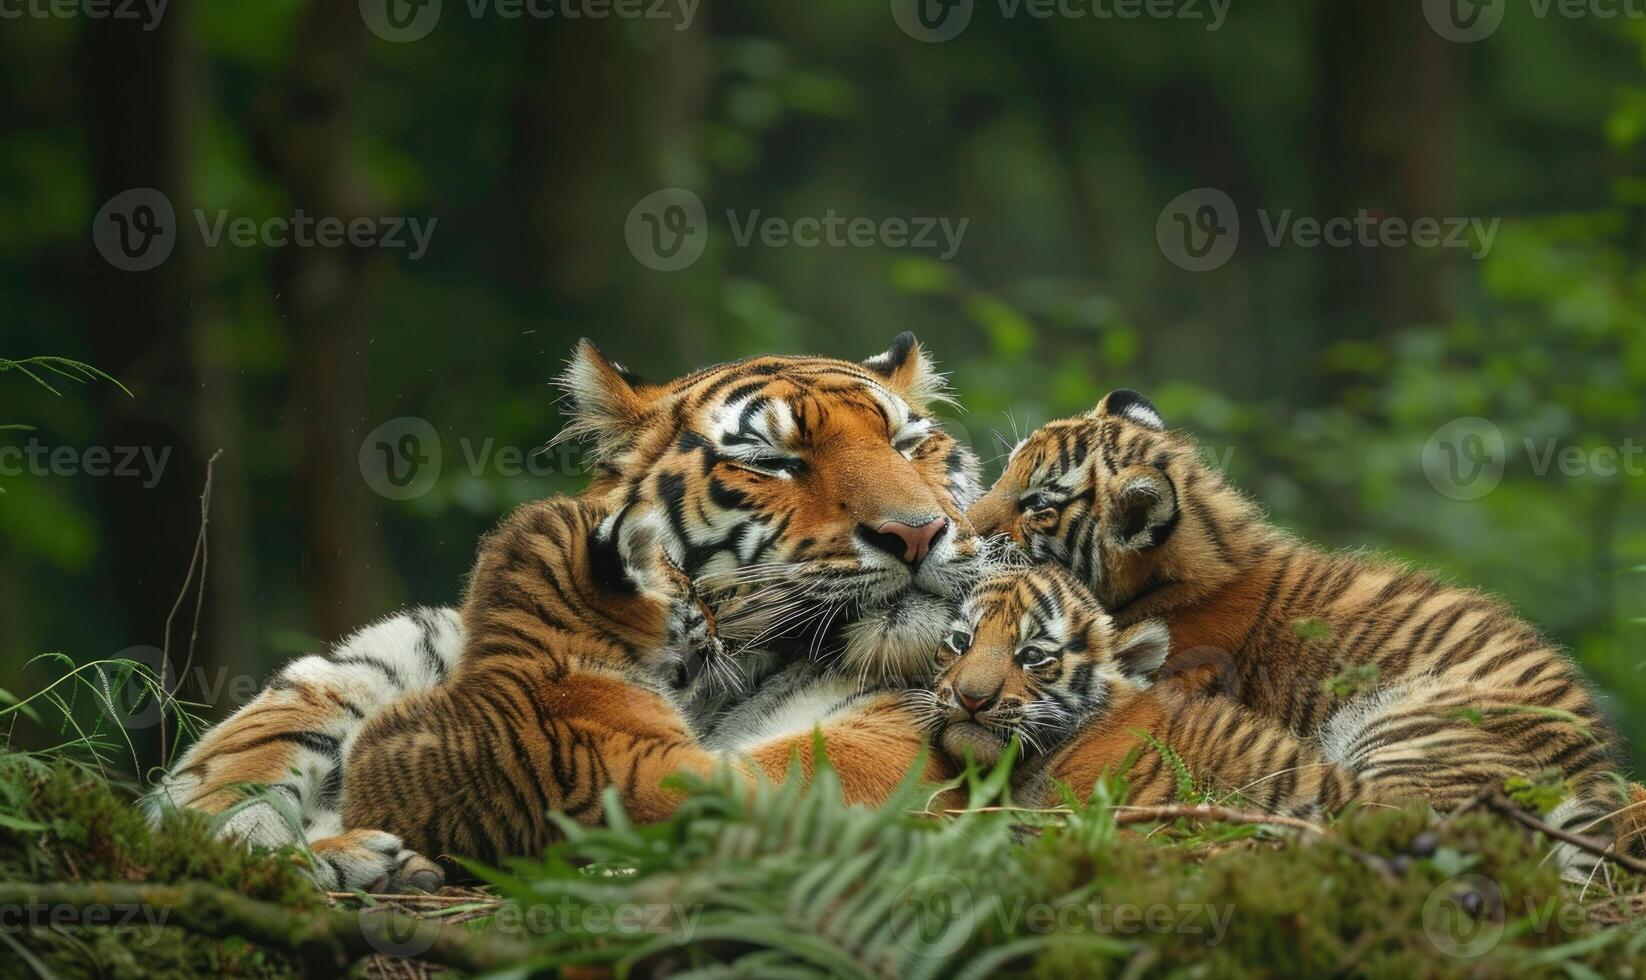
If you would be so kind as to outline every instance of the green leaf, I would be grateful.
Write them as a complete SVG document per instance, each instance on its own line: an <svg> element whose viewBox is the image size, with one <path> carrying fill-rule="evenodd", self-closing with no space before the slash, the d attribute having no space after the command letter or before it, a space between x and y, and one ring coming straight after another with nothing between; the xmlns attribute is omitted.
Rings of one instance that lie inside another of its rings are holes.
<svg viewBox="0 0 1646 980"><path fill-rule="evenodd" d="M35 833L45 831L48 826L33 821L6 814L0 812L0 827L26 833Z"/></svg>

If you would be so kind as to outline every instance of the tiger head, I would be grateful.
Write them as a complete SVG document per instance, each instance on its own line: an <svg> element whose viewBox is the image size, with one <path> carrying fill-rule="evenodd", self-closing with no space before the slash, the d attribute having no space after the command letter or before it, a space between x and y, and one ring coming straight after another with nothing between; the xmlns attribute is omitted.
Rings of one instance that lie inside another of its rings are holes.
<svg viewBox="0 0 1646 980"><path fill-rule="evenodd" d="M979 544L964 511L979 494L974 456L940 428L929 412L945 398L942 379L912 334L902 334L885 353L859 363L822 357L766 356L715 366L663 384L644 383L583 340L559 383L568 396L571 421L559 438L587 441L596 472L590 492L617 502L643 501L661 511L670 552L704 593L731 600L720 608L720 629L729 642L779 647L787 644L837 656L841 668L866 677L914 676L929 668L929 654L959 597L974 579Z"/></svg>
<svg viewBox="0 0 1646 980"><path fill-rule="evenodd" d="M957 760L969 756L983 764L992 764L1015 733L1029 756L1045 754L1071 736L1083 724L1126 696L1146 686L1167 657L1170 635L1162 622L1151 620L1118 630L1088 590L1066 570L1053 564L991 572L972 589L937 653L939 672L929 691L918 695L941 746Z"/></svg>
<svg viewBox="0 0 1646 980"><path fill-rule="evenodd" d="M1257 507L1225 482L1220 471L1202 461L1194 440L1166 429L1159 412L1139 393L1122 389L1109 394L1088 414L1042 425L1014 448L999 480L968 513L980 536L1004 536L1034 560L1069 566L1092 589L1105 608L1125 623L1160 615L1192 603L1230 581L1264 528Z"/></svg>

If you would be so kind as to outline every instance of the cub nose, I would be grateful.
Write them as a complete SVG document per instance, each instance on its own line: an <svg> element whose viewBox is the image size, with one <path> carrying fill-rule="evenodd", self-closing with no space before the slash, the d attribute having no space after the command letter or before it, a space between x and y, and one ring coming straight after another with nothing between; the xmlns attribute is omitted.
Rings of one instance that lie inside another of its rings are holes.
<svg viewBox="0 0 1646 980"><path fill-rule="evenodd" d="M962 708L969 713L974 714L989 707L994 703L998 692L983 694L956 689L956 696Z"/></svg>
<svg viewBox="0 0 1646 980"><path fill-rule="evenodd" d="M918 567L948 527L949 521L939 515L916 525L890 520L871 530L866 524L859 527L860 536L869 544L898 558L913 567Z"/></svg>

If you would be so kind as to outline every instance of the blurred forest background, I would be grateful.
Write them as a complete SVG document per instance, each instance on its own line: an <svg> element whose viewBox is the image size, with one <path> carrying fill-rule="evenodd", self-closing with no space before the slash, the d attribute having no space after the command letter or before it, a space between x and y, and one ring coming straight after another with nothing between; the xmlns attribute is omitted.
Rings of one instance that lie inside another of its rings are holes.
<svg viewBox="0 0 1646 980"><path fill-rule="evenodd" d="M548 381L580 335L652 378L762 351L868 356L911 328L943 364L966 409L952 424L989 461L1003 451L995 436L1084 409L1118 385L1144 390L1291 528L1333 546L1381 549L1501 593L1580 657L1638 750L1646 746L1646 463L1540 465L1548 447L1586 454L1646 445L1646 155L1646 30L1638 20L1546 17L1513 2L1492 37L1458 44L1434 30L1419 0L1235 0L1215 32L1204 19L1039 19L982 1L958 38L926 44L901 31L885 2L705 0L690 21L517 17L451 0L426 38L394 44L373 32L353 0L171 1L158 23L77 16L0 19L0 357L58 354L97 365L128 387L50 377L57 396L15 370L0 372L0 426L0 447L71 447L76 466L0 474L0 688L27 692L53 675L28 658L52 650L83 662L160 644L196 539L205 460L216 450L206 602L186 696L226 715L273 666L408 603L454 602L478 536L515 502L580 486L574 456L514 458L544 443L560 425ZM401 216L435 224L424 256L403 249L210 246L195 227L194 210L213 216ZM943 217L968 223L959 249L739 246L726 210L766 217ZM1289 209L1297 216L1503 219L1488 248L1317 247L1265 241L1263 224ZM117 193L162 190L181 223L175 252L149 272L117 269L93 248L92 219ZM704 201L711 230L701 259L674 273L643 265L625 242L632 207L662 187L686 187ZM1243 226L1233 259L1207 273L1179 268L1156 242L1163 207L1205 186L1228 194ZM1439 492L1423 468L1426 443L1454 418L1488 418L1506 439L1503 481L1474 500ZM415 494L377 492L362 463L375 429L408 416L434 428L442 461ZM159 479L87 475L88 447L170 451ZM184 603L171 645L179 662L193 611Z"/></svg>

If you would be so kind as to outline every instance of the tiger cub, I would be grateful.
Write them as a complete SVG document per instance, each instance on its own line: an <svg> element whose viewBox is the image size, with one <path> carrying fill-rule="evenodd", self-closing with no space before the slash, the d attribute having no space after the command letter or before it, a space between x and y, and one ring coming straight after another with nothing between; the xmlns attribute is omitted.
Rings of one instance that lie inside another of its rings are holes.
<svg viewBox="0 0 1646 980"><path fill-rule="evenodd" d="M588 499L555 498L524 504L481 542L461 611L466 645L446 683L402 700L366 723L349 758L342 824L387 830L424 855L457 854L495 864L504 856L539 853L557 834L551 811L588 825L603 818L603 791L614 787L628 817L642 823L666 818L682 798L659 781L682 770L708 774L719 762L699 745L681 713L681 700L701 673L714 670L722 649L711 612L665 549L657 513L631 505L614 511Z"/></svg>
<svg viewBox="0 0 1646 980"><path fill-rule="evenodd" d="M1418 798L1446 810L1512 778L1554 770L1571 786L1570 796L1547 817L1554 826L1593 837L1620 802L1616 788L1617 740L1573 662L1501 601L1419 571L1357 555L1326 553L1267 523L1260 508L1203 461L1192 438L1168 431L1155 407L1135 392L1119 389L1084 416L1048 423L1013 449L1002 477L969 514L979 534L1008 536L1036 559L1070 567L1122 626L1160 618L1171 631L1174 675L1191 689L1222 694L1298 735L1322 741L1329 759L1357 772L1379 800ZM1572 880L1591 877L1595 862L1569 845L1559 845L1557 855Z"/></svg>
<svg viewBox="0 0 1646 980"><path fill-rule="evenodd" d="M1192 696L1149 682L1168 657L1169 632L1158 620L1145 620L1118 629L1083 584L1057 565L992 572L971 591L937 657L940 670L925 704L940 747L957 758L992 763L1015 734L1025 755L1013 771L1019 800L1033 806L1055 805L1060 783L1083 797L1105 773L1125 771L1131 805L1171 803L1179 791L1179 762L1209 789L1238 793L1267 812L1311 818L1338 810L1359 794L1359 780L1278 726L1226 700Z"/></svg>

